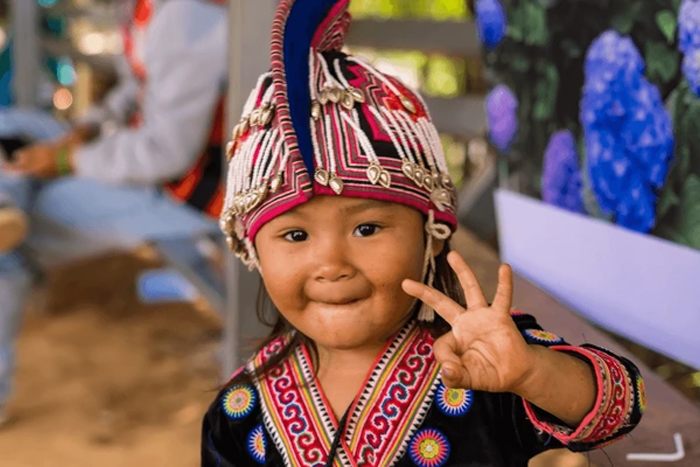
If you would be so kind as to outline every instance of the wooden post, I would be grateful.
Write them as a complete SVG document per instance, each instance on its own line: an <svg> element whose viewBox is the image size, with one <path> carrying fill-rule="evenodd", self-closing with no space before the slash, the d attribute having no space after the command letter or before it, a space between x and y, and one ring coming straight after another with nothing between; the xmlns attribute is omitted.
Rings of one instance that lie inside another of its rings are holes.
<svg viewBox="0 0 700 467"><path fill-rule="evenodd" d="M239 119L245 102L260 75L270 68L270 33L274 14L277 4L277 0L231 0L229 4L230 46L230 71L228 93L228 112L227 133ZM257 272L251 274L233 254L227 254L227 304L226 308L223 350L222 380L227 380L234 371L244 363L251 350L247 345L254 338L264 337L266 330L258 323L255 312L256 293L258 288L259 278Z"/></svg>
<svg viewBox="0 0 700 467"><path fill-rule="evenodd" d="M12 0L10 13L12 26L11 35L13 42L12 58L13 80L15 102L18 107L29 108L35 108L39 82L40 64L39 35L38 26L38 5L36 1L18 0Z"/></svg>

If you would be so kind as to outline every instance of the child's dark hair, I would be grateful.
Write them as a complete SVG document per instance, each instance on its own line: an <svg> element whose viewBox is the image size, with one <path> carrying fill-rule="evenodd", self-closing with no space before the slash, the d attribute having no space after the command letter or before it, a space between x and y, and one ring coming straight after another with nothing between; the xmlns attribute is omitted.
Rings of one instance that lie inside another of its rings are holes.
<svg viewBox="0 0 700 467"><path fill-rule="evenodd" d="M288 344L278 353L272 357L252 374L247 371L242 372L226 384L224 390L239 385L249 385L255 380L261 379L293 353L300 344L305 344L309 350L314 361L318 362L316 344L309 338L297 330L292 336ZM271 327L271 333L260 345L258 349L262 348L282 336L294 330L274 306L261 279L256 305L256 314L261 323ZM436 269L434 287L463 306L466 306L463 291L456 275L447 261L447 255L451 250L448 239L441 252L435 257ZM450 327L437 313L433 322L419 322L420 326L428 331L436 338L448 332ZM422 303L418 302L413 312L414 319L417 315Z"/></svg>

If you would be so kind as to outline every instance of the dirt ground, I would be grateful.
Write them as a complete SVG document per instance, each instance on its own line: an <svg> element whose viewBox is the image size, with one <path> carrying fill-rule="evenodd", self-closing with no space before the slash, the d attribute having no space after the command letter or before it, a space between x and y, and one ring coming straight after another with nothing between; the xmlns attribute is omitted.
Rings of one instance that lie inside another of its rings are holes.
<svg viewBox="0 0 700 467"><path fill-rule="evenodd" d="M134 283L140 269L158 266L157 261L138 255L124 255L98 259L50 273L44 294L38 294L28 312L18 347L19 366L14 398L10 406L13 421L0 435L0 467L82 466L197 466L199 461L199 437L201 417L215 394L218 373L217 350L220 323L200 306L181 304L162 306L143 306L136 297Z"/></svg>
<svg viewBox="0 0 700 467"><path fill-rule="evenodd" d="M160 266L146 250L132 254L97 259L50 272L44 287L36 295L26 317L18 348L19 363L15 397L10 406L14 421L0 432L0 467L100 467L145 466L192 467L199 465L199 438L201 417L214 396L218 373L217 342L220 335L220 323L217 317L202 304L183 304L148 306L138 303L134 285L138 270ZM556 453L534 464L541 466L577 467L588 465L582 456Z"/></svg>

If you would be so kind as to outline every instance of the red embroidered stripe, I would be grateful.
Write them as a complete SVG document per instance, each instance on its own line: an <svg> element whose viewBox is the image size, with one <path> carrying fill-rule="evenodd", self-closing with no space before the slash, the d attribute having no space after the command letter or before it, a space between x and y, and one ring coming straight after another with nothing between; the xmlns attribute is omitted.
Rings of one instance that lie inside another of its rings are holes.
<svg viewBox="0 0 700 467"><path fill-rule="evenodd" d="M593 408L576 429L549 423L539 420L529 402L524 401L525 409L534 426L550 434L564 444L576 443L593 444L606 440L628 424L634 407L635 392L630 376L624 366L616 359L604 352L595 349L570 346L552 346L549 350L562 351L581 355L590 361L595 371L597 387L596 401Z"/></svg>

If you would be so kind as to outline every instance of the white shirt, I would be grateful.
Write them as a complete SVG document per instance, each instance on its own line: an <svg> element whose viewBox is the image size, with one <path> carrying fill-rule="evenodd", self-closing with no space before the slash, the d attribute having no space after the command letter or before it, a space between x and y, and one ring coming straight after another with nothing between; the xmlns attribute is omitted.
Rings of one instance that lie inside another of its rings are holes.
<svg viewBox="0 0 700 467"><path fill-rule="evenodd" d="M144 59L148 74L145 96L141 107L143 124L137 129L124 128L77 149L75 156L76 174L108 183L149 185L169 181L185 174L196 161L207 143L216 106L226 85L228 69L228 20L225 6L198 0L170 0L157 6L147 34ZM111 116L124 121L135 102L139 86L132 77L109 95L101 111L93 112L88 118L94 122Z"/></svg>

